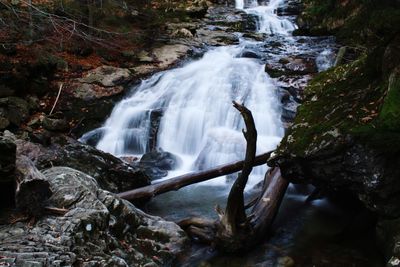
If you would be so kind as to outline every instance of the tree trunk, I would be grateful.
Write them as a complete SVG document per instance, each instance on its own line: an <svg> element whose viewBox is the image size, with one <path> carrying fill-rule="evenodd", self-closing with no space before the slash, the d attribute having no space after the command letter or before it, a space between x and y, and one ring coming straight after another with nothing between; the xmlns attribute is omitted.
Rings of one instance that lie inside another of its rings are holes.
<svg viewBox="0 0 400 267"><path fill-rule="evenodd" d="M236 162L218 166L212 169L208 170L191 173L168 179L162 182L143 187L136 189L124 192L118 194L119 197L132 201L136 200L152 198L153 197L160 194L179 189L186 186L204 181L225 175L233 173L240 171L243 167L244 161ZM253 166L257 166L265 164L269 158L272 152L272 151L260 155L255 157L253 164Z"/></svg>
<svg viewBox="0 0 400 267"><path fill-rule="evenodd" d="M289 184L289 182L281 177L280 168L274 168L267 172L265 177L264 182L262 193L253 207L249 217L251 217L251 225L254 225L253 230L253 238L248 246L258 243L262 240L268 232L278 212L287 188Z"/></svg>
<svg viewBox="0 0 400 267"><path fill-rule="evenodd" d="M190 235L206 243L212 242L219 250L230 253L246 251L263 240L268 232L275 218L288 185L288 182L283 179L278 168L274 168L265 175L263 189L260 195L254 203L252 210L248 217L245 211L246 207L243 200L244 189L253 166L255 157L257 134L251 112L245 107L234 102L234 107L240 111L246 125L247 130L243 132L247 142L246 155L244 162L242 171L233 185L229 195L225 212L217 207L220 219L211 224L208 220L203 222L201 219L190 219L182 221L181 223Z"/></svg>
<svg viewBox="0 0 400 267"><path fill-rule="evenodd" d="M17 157L16 164L16 182L17 186L16 193L16 205L18 209L30 216L39 217L45 211L46 201L52 194L50 189L50 185L42 173L37 169L32 161L28 158L24 156L19 156L21 157Z"/></svg>

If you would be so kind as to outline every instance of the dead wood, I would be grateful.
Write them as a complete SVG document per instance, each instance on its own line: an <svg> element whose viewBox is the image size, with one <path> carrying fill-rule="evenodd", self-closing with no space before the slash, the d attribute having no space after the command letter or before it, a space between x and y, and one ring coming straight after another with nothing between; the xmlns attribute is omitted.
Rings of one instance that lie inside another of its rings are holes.
<svg viewBox="0 0 400 267"><path fill-rule="evenodd" d="M244 161L239 161L237 162L231 163L218 166L209 170L202 171L196 172L191 173L168 179L162 182L132 190L120 193L117 195L120 197L131 201L143 199L148 199L160 194L179 189L186 186L204 181L239 171L243 168ZM257 166L265 164L269 158L272 152L272 151L256 156L253 162L253 166Z"/></svg>
<svg viewBox="0 0 400 267"><path fill-rule="evenodd" d="M252 201L252 209L248 216L245 211L250 205L244 205L244 189L254 164L256 148L257 133L251 112L244 106L234 102L234 107L239 110L245 122L246 128L243 133L247 143L246 154L242 169L232 187L228 197L227 205L224 211L220 208L216 207L217 212L220 218L211 225L209 221L204 222L200 219L185 220L183 224L190 235L204 242L209 242L212 240L213 245L224 252L233 253L240 251L246 251L263 240L266 236L277 214L284 195L288 186L288 182L281 177L279 168L275 168L266 173L264 180L263 188L260 195Z"/></svg>
<svg viewBox="0 0 400 267"><path fill-rule="evenodd" d="M42 173L37 169L32 161L28 158L24 156L19 156L21 157L17 157L16 164L16 207L21 211L29 215L34 217L38 217L43 214L46 204L47 199L53 194L50 189L50 185Z"/></svg>

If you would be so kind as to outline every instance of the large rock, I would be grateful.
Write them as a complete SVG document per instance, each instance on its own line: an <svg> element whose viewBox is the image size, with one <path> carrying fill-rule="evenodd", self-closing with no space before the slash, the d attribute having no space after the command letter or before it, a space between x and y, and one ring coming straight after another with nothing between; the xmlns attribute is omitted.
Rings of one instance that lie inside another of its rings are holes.
<svg viewBox="0 0 400 267"><path fill-rule="evenodd" d="M111 66L102 66L88 72L83 78L78 80L83 83L96 84L100 85L104 87L113 87L119 85L125 84L131 80L132 75L128 69L119 68Z"/></svg>
<svg viewBox="0 0 400 267"><path fill-rule="evenodd" d="M274 78L282 76L287 76L302 75L313 74L318 71L316 66L315 59L310 57L304 56L296 56L294 57L289 57L280 59L279 62L266 64L265 70L270 76Z"/></svg>
<svg viewBox="0 0 400 267"><path fill-rule="evenodd" d="M157 63L158 67L161 69L165 69L171 66L176 64L180 59L187 55L191 48L185 45L177 44L175 45L166 45L159 48L157 48L153 50L153 54Z"/></svg>
<svg viewBox="0 0 400 267"><path fill-rule="evenodd" d="M389 73L382 73L382 58L384 57L385 47L380 47L371 51L354 62L336 67L318 75L305 90L305 101L300 107L293 126L289 130L269 164L279 166L283 177L295 183L311 183L325 191L332 192L336 195L343 193L349 193L356 197L369 209L378 215L378 220L382 223L400 218L400 156L400 67L397 62L393 62L397 67L386 68L393 70ZM386 235L385 244L387 253L388 267L398 262L398 241L394 242ZM386 62L387 67L392 65Z"/></svg>
<svg viewBox="0 0 400 267"><path fill-rule="evenodd" d="M178 167L181 163L181 159L169 152L159 150L157 151L152 151L145 154L141 157L139 164L145 171L148 176L152 178L152 180L158 179L163 177L167 175L169 170L172 170Z"/></svg>
<svg viewBox="0 0 400 267"><path fill-rule="evenodd" d="M54 167L43 172L54 193L49 200L49 205L69 210L63 215L49 215L41 218L30 228L25 222L0 226L0 255L1 253L0 264L10 263L19 266L171 266L176 254L182 251L187 240L185 233L174 223L164 221L160 218L147 215L137 209L131 204L100 188L94 178L82 172L67 167Z"/></svg>
<svg viewBox="0 0 400 267"><path fill-rule="evenodd" d="M367 58L362 58L354 63L339 67L319 75L307 88L305 92L305 101L299 110L298 115L293 126L285 137L273 162L281 167L283 176L293 182L310 182L316 185L330 190L351 191L369 208L386 217L395 217L400 216L400 180L400 170L396 167L400 162L400 158L396 156L400 149L398 145L400 125L399 126L400 111L397 107L400 84L400 76L398 71L394 72L387 81L376 80L377 75L376 62L381 60L374 54ZM379 101L381 88L385 86L386 96L383 103Z"/></svg>
<svg viewBox="0 0 400 267"><path fill-rule="evenodd" d="M229 33L221 29L222 30L220 30L199 29L196 33L196 37L203 43L213 46L221 46L237 44L239 43L239 40L237 36L232 33Z"/></svg>
<svg viewBox="0 0 400 267"><path fill-rule="evenodd" d="M67 166L82 171L95 178L103 190L104 189L113 192L120 192L136 188L150 184L150 180L140 168L131 166L110 154L98 150L93 147L81 143L63 135L51 137L49 141L50 145L46 146L26 141L20 139L16 141L17 147L17 154L26 156L36 163L39 171L54 166Z"/></svg>
<svg viewBox="0 0 400 267"><path fill-rule="evenodd" d="M122 86L108 87L103 87L96 84L83 83L77 82L72 82L68 87L72 88L73 96L76 98L81 99L86 101L100 99L100 98L109 97L120 94L124 91L124 87Z"/></svg>
<svg viewBox="0 0 400 267"><path fill-rule="evenodd" d="M142 51L141 62L145 63L132 68L132 71L136 77L146 76L155 72L164 70L174 66L182 59L186 57L191 50L189 46L181 44L169 44L171 45L166 45L156 48L149 52Z"/></svg>

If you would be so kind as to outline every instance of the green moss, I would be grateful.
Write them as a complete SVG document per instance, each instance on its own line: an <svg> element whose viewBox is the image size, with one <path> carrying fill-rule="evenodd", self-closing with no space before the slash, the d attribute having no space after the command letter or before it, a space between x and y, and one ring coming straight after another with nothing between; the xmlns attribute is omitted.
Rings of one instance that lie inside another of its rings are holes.
<svg viewBox="0 0 400 267"><path fill-rule="evenodd" d="M382 106L378 117L370 124L357 127L352 130L352 134L356 136L365 143L383 153L390 154L400 153L400 78L399 72L394 72L390 77L388 82L383 84L383 88L386 88L386 96L384 97Z"/></svg>
<svg viewBox="0 0 400 267"><path fill-rule="evenodd" d="M357 0L344 2L332 0L328 1L318 0L306 0L305 3L306 8L301 18L311 27L311 33L318 33L318 32L335 34L341 41L348 44L372 47L385 42L400 31L400 9L394 1L362 0Z"/></svg>
<svg viewBox="0 0 400 267"><path fill-rule="evenodd" d="M309 152L329 147L330 151L338 151L345 142L344 137L350 135L354 139L383 153L391 154L400 152L400 74L398 70L393 72L388 79L383 79L380 70L380 63L382 59L382 49L376 49L368 55L364 55L354 62L334 68L320 74L311 81L305 92L305 101L299 109L294 125L282 142L281 151L289 151L299 156L306 156Z"/></svg>
<svg viewBox="0 0 400 267"><path fill-rule="evenodd" d="M388 130L396 131L400 131L400 73L394 72L389 79L388 91L381 111L379 117L379 124L384 128Z"/></svg>

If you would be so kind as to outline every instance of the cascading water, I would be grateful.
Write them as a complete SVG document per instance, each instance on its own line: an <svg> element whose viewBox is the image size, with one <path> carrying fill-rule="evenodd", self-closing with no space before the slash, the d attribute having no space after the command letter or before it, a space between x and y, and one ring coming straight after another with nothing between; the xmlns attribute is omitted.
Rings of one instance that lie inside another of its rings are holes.
<svg viewBox="0 0 400 267"><path fill-rule="evenodd" d="M255 59L239 58L249 41L242 40L238 46L227 46L209 50L200 60L190 63L183 67L163 72L143 81L134 91L132 95L119 103L115 108L103 128L103 136L97 145L99 149L117 155L143 154L149 150L149 136L152 123L152 112L161 110L162 116L157 141L159 147L180 157L184 161L178 170L171 172L169 176L193 170L206 169L217 165L243 159L245 150L245 142L241 130L245 126L239 114L231 105L232 100L244 103L252 111L258 132L258 153L265 152L274 149L281 139L283 132L276 89L272 81L265 73L263 65ZM282 0L276 1L272 0L268 6L256 6L257 2L251 2L245 11L260 17L260 32L266 33L287 34L296 27L286 19L279 18L275 13L276 8L281 4ZM263 175L266 167L257 169L255 174ZM236 1L237 8L245 7L244 1Z"/></svg>
<svg viewBox="0 0 400 267"><path fill-rule="evenodd" d="M332 66L334 59L334 39L328 38L294 37L289 33L297 27L292 22L294 17L278 17L275 10L283 4L284 0L271 0L267 6L259 6L255 0L236 0L236 7L249 15L258 17L258 31L267 35L264 41L250 41L242 38L239 45L213 48L200 59L187 64L183 67L159 73L144 81L132 90L132 94L118 104L103 127L83 136L82 141L101 135L97 147L115 155L140 155L150 150L156 138L158 147L181 157L183 164L176 170L170 173L169 177L193 170L205 168L243 158L245 145L241 130L244 125L239 114L231 105L231 100L243 102L252 110L259 135L258 142L259 153L272 149L276 146L283 134L282 120L289 105L297 106L293 91L301 90L311 75L285 75L272 79L264 71L263 61L273 65L288 61L297 61L303 58L315 60L316 67L320 72ZM309 188L289 186L274 225L279 225L279 230L268 239L268 244L261 244L249 254L225 257L208 248L194 247L192 253L177 266L213 266L217 267L248 266L281 266L278 259L286 255L292 256L297 266L379 266L370 260L374 246L367 236L362 236L356 244L352 240L344 243L343 226L343 220L354 218L353 210L343 211L325 200L321 200L305 203ZM224 205L229 185L221 178L160 195L146 204L147 212L172 220L178 221L188 217L216 218L215 204ZM265 172L265 167L255 171L250 182L251 187ZM249 51L258 54L259 59L243 57ZM159 124L158 136L154 139L154 124ZM336 243L346 247L339 250ZM246 197L253 192L247 190ZM373 257L377 263L379 255Z"/></svg>

